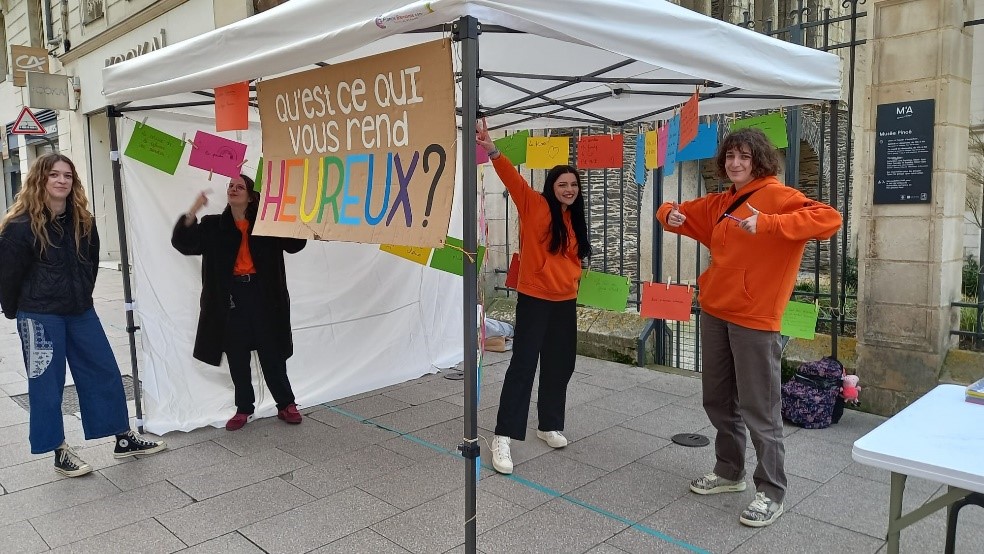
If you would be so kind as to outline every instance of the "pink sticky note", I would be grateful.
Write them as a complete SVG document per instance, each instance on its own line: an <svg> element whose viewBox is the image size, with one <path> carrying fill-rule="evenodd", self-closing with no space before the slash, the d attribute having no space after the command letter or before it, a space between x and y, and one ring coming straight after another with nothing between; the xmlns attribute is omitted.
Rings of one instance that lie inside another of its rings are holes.
<svg viewBox="0 0 984 554"><path fill-rule="evenodd" d="M194 146L191 150L189 161L190 166L213 172L230 178L240 175L247 148L245 144L207 133L198 131L193 142Z"/></svg>
<svg viewBox="0 0 984 554"><path fill-rule="evenodd" d="M476 164L481 164L489 162L490 160L486 151L481 145L476 145Z"/></svg>
<svg viewBox="0 0 984 554"><path fill-rule="evenodd" d="M657 158L658 160L657 167L661 167L664 165L667 151L668 137L669 125L666 124L659 128L657 138L657 147L658 153Z"/></svg>

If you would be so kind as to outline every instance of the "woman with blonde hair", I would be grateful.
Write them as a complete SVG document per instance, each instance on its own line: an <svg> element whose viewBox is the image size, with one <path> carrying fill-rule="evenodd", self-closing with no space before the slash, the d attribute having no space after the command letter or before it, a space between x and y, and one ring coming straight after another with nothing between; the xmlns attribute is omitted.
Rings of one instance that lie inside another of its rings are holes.
<svg viewBox="0 0 984 554"><path fill-rule="evenodd" d="M16 319L27 373L30 405L30 442L33 455L55 451L54 470L72 478L93 471L65 441L61 407L66 375L66 360L72 373L78 394L84 433L87 440L116 435L114 457L120 458L157 452L166 448L164 442L147 440L130 429L125 395L120 370L104 330L93 308L93 292L99 264L99 238L83 187L73 163L67 156L50 152L40 157L32 164L22 188L0 224L0 306L6 319Z"/></svg>

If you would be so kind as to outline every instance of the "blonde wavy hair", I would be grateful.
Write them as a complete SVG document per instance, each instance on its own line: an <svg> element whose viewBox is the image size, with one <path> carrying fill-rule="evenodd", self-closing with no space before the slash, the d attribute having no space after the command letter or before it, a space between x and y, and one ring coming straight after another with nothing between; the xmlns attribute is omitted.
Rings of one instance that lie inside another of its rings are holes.
<svg viewBox="0 0 984 554"><path fill-rule="evenodd" d="M80 250L81 238L91 233L94 219L88 209L88 200L74 163L68 157L58 153L50 153L38 157L31 166L21 188L14 201L0 224L0 232L17 216L27 215L30 221L31 228L43 253L46 248L52 246L46 225L55 217L47 207L46 200L48 195L46 188L49 174L56 163L63 162L69 165L73 176L72 191L67 201L71 206L72 222L77 254L82 257Z"/></svg>

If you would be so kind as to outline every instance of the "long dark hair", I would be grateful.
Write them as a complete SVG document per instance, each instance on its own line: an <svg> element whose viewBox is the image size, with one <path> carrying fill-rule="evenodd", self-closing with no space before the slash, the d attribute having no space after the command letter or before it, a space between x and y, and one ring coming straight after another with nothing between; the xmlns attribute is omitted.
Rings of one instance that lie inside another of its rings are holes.
<svg viewBox="0 0 984 554"><path fill-rule="evenodd" d="M567 248L570 240L563 219L562 205L555 195L554 186L560 176L569 173L574 174L578 188L578 194L573 203L568 209L571 215L571 222L578 248L578 257L582 259L590 256L592 252L587 230L582 187L579 173L575 168L569 165L557 165L547 173L542 194L546 200L551 213L550 236L549 251L554 254L560 254Z"/></svg>

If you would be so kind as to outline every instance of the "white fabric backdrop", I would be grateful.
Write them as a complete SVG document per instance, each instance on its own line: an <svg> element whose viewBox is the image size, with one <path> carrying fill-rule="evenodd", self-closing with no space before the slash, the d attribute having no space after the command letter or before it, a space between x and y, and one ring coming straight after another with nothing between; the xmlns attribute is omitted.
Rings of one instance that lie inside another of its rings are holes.
<svg viewBox="0 0 984 554"><path fill-rule="evenodd" d="M409 380L462 361L462 277L425 267L380 251L376 245L311 241L301 253L285 256L292 309L292 323L295 353L288 363L288 372L299 406L304 407ZM198 190L213 188L209 204L201 215L220 212L225 206L225 188L229 178L216 175L209 182L207 172L187 166L188 146L174 177L123 155L122 159L124 190L137 314L144 354L140 367L144 390L145 428L155 434L222 424L235 413L232 383L226 366L215 367L193 360L192 353L199 310L201 257L183 256L169 245L173 222L189 207ZM148 125L178 137L202 130L246 143L249 147L243 173L253 175L259 154L259 126L248 132L215 133L212 117L156 111L138 113ZM254 389L257 393L257 417L275 415L275 404L257 373L258 363L254 357ZM450 234L460 237L461 216L456 189ZM121 118L120 148L123 152L136 122ZM460 189L460 171L455 186Z"/></svg>

